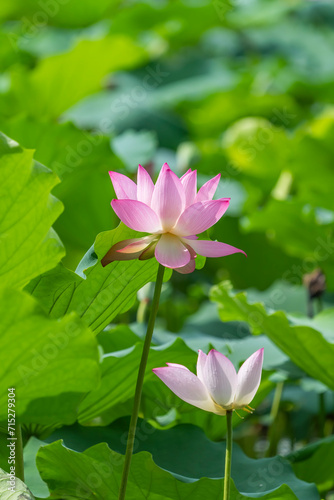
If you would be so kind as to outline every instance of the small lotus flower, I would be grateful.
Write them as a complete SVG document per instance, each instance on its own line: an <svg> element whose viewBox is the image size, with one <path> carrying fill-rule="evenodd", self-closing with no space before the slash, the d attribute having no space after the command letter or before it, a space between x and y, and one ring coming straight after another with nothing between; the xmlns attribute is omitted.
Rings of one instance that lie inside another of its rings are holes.
<svg viewBox="0 0 334 500"><path fill-rule="evenodd" d="M242 365L237 373L231 361L221 353L213 349L207 355L200 350L197 362L197 376L188 370L185 366L167 362L168 367L154 368L153 372L179 397L186 402L201 409L221 415L225 415L227 410L243 409L249 412L248 406L254 397L260 384L263 360L263 347L249 357Z"/></svg>
<svg viewBox="0 0 334 500"><path fill-rule="evenodd" d="M197 235L205 231L213 225L223 216L229 205L230 198L212 200L220 179L220 174L206 182L197 193L197 172L190 169L180 178L164 163L155 185L145 169L139 164L137 175L137 184L124 175L116 172L109 172L117 198L111 201L112 208L124 224L136 231L147 233L149 235L139 238L128 239L114 245L103 258L101 262L103 266L115 260L129 260L138 258L142 260L155 257L160 264L166 267L174 269L181 273L189 273L195 270L195 259L197 254L208 257L220 257L243 251L230 245L215 241L199 240Z"/></svg>

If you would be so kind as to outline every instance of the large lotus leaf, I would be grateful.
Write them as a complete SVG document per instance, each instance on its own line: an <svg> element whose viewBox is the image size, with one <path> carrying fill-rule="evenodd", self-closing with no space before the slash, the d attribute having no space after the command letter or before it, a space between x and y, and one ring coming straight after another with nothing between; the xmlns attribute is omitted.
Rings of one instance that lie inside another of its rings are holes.
<svg viewBox="0 0 334 500"><path fill-rule="evenodd" d="M50 168L53 172L59 176L62 182L56 186L54 193L63 203L67 211L56 221L55 228L65 246L67 254L63 263L72 269L76 267L85 251L90 247L95 238L97 233L116 227L118 220L110 206L110 201L113 196L113 190L108 173L109 170L120 170L121 162L110 150L110 139L101 135L96 135L78 129L69 123L55 123L23 117L15 118L11 120L3 121L0 125L9 136L13 137L25 147L36 149L35 158Z"/></svg>
<svg viewBox="0 0 334 500"><path fill-rule="evenodd" d="M43 480L47 482L54 498L66 500L78 499L93 493L98 500L113 499L117 498L124 457L108 448L107 444L103 443L96 445L82 453L78 453L63 446L60 440L39 449L37 456L37 466ZM132 500L143 498L150 500L177 500L188 497L197 500L219 498L223 490L223 479L209 479L201 475L202 479L194 480L180 476L180 480L154 463L150 454L145 451L133 455L127 490L127 499ZM315 487L302 482L295 477L288 463L281 458L262 460L261 469L257 469L258 461L252 461L241 453L241 462L237 468L239 452L235 451L234 466L241 476L240 485L249 491L239 493L232 482L231 500L253 498L295 500L318 500L319 496ZM206 454L206 470L214 461L219 464L218 478L222 476L224 456L224 446L212 443L215 454ZM168 443L167 434L160 443L169 447L169 451L165 456L165 463L170 463L171 451L174 447L172 465L176 468L181 465L185 471L188 466L175 457L181 450L178 442ZM193 456L200 457L199 468L205 468L203 450L200 443L194 442L191 448L183 448L180 457L189 453L188 458L192 464L198 463ZM187 437L193 426L188 426L187 432L178 433L174 438L181 438L188 443ZM234 483L238 482L238 477L234 474ZM160 447L160 451L163 455L165 450ZM212 450L208 446L206 453Z"/></svg>
<svg viewBox="0 0 334 500"><path fill-rule="evenodd" d="M308 326L298 325L290 326L288 317L281 311L278 311L271 314L267 312L261 303L249 304L245 293L240 293L233 295L230 290L230 283L224 282L212 288L211 297L213 301L218 302L220 315L223 321L228 321L232 319L247 322L254 334L265 333L295 364L312 377L319 380L332 389L334 388L334 367L333 363L334 349L334 344L326 339L321 332Z"/></svg>
<svg viewBox="0 0 334 500"><path fill-rule="evenodd" d="M23 287L34 277L54 267L64 254L64 249L58 237L51 227L63 209L61 202L50 195L50 191L59 181L56 175L45 167L33 160L33 150L24 150L14 141L1 134L0 139L0 210L1 214L0 229L1 236L0 243L0 263L1 285L8 285L16 287Z"/></svg>
<svg viewBox="0 0 334 500"><path fill-rule="evenodd" d="M224 474L225 441L214 443L207 438L202 429L190 424L176 426L171 429L161 431L153 428L146 421L139 421L136 443L136 452L147 451L151 453L154 461L157 465L181 478L198 479L203 477L212 478L222 478ZM268 459L251 459L245 455L238 445L234 444L232 455L232 469L231 474L235 484L240 492L260 495L268 491L273 490L283 484L287 484L301 500L317 498L316 488L297 479L294 474L291 465L281 457L276 457ZM113 449L121 453L125 453L124 437L130 420L126 418L113 423L111 429L113 434L112 441Z"/></svg>
<svg viewBox="0 0 334 500"><path fill-rule="evenodd" d="M39 398L57 396L64 393L73 392L82 394L89 391L95 387L99 378L97 344L92 332L88 329L84 322L73 313L67 315L60 321L48 318L35 299L24 292L11 289L1 289L0 314L2 320L0 331L2 349L0 355L0 374L2 389L0 399L0 421L7 419L7 410L8 388L15 388L16 400L16 413L19 418L35 400ZM66 419L69 408L66 406L57 410L54 421ZM34 422L39 422L39 416L34 406L35 413L29 415ZM78 404L78 400L74 400L74 404Z"/></svg>
<svg viewBox="0 0 334 500"><path fill-rule="evenodd" d="M94 245L87 253L80 264L78 270L79 275L60 266L31 282L27 288L30 293L37 297L45 309L53 317L59 318L69 311L74 311L97 333L107 326L118 313L123 312L130 308L136 296L137 291L150 281L154 281L157 273L158 265L155 259L143 261L135 260L114 262L103 268L100 261L112 245L119 241L136 236L140 234L121 224L114 230L98 234ZM170 276L170 271L165 271L165 280Z"/></svg>

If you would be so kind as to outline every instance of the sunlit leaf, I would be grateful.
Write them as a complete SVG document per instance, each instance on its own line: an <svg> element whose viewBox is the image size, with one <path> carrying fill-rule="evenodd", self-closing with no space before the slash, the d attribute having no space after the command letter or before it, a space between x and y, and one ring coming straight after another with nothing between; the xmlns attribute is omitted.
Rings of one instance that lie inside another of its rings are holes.
<svg viewBox="0 0 334 500"><path fill-rule="evenodd" d="M11 284L11 286L22 287L28 283L31 279L55 266L64 254L64 249L57 235L51 226L63 209L61 202L50 195L50 191L59 181L56 175L42 165L33 160L33 151L21 149L16 143L1 135L0 164L0 211L2 215L0 223L0 265L1 285Z"/></svg>
<svg viewBox="0 0 334 500"><path fill-rule="evenodd" d="M92 333L83 322L73 313L69 314L60 321L48 318L41 309L36 300L24 292L1 288L0 315L2 319L0 333L2 346L0 367L2 387L7 389L0 392L0 421L7 419L7 408L8 388L15 388L16 410L17 416L21 416L34 401L40 398L56 396L68 392L85 393L92 389L98 381L98 358L96 341ZM66 418L69 409L65 406L54 418ZM38 413L33 413L35 423L39 418Z"/></svg>
<svg viewBox="0 0 334 500"><path fill-rule="evenodd" d="M103 268L100 261L112 245L119 241L133 237L135 232L121 224L114 230L99 234L93 247L89 250L77 269L80 276L60 266L30 283L27 290L40 300L46 311L53 317L59 318L68 312L74 311L97 333L107 326L116 315L129 309L135 300L137 291L147 283L155 279L158 267L157 262L154 258L146 261L135 260L114 262ZM166 271L165 280L170 276L170 272Z"/></svg>

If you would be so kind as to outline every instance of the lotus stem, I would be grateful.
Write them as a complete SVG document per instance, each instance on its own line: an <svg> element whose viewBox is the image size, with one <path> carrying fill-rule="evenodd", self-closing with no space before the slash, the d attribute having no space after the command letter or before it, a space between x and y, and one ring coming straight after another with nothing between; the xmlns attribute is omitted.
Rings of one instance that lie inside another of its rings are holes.
<svg viewBox="0 0 334 500"><path fill-rule="evenodd" d="M155 320L157 315L165 267L161 265L159 265L150 315L149 318L146 335L144 343L142 355L138 372L137 380L134 399L134 403L131 417L128 435L123 472L119 492L119 500L125 500L127 483L129 474L135 438L137 423L141 400L142 391L146 367L154 328Z"/></svg>
<svg viewBox="0 0 334 500"><path fill-rule="evenodd" d="M224 487L224 495L223 500L230 500L230 486L231 470L232 448L232 420L233 410L227 410L226 415L227 422L226 439L226 447L225 464Z"/></svg>

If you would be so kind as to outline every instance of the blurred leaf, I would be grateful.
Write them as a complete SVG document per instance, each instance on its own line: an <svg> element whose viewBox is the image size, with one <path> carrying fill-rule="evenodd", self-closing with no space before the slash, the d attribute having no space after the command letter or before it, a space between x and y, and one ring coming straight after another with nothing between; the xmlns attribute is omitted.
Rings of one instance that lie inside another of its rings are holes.
<svg viewBox="0 0 334 500"><path fill-rule="evenodd" d="M310 272L316 268L321 267L326 275L328 288L332 289L334 285L333 279L334 273L334 261L333 257L334 249L333 237L334 223L332 222L321 224L317 223L315 211L310 207L296 200L282 200L270 199L266 206L250 214L244 222L243 227L248 231L263 231L272 242L284 249L285 252L293 256L298 256L304 259L302 266L286 270L283 276L284 279L293 280L300 279L305 272Z"/></svg>
<svg viewBox="0 0 334 500"><path fill-rule="evenodd" d="M269 308L275 310L282 310L287 313L299 313L305 315L307 314L307 290L301 285L291 284L282 280L278 280L271 285L267 290L261 292L254 288L246 290L249 303L262 302L266 308Z"/></svg>
<svg viewBox="0 0 334 500"><path fill-rule="evenodd" d="M275 126L270 122L262 118L245 118L233 124L225 133L223 139L223 145L233 165L242 171L248 173L252 176L271 179L275 179L286 161L287 156L289 149L289 142L284 130Z"/></svg>
<svg viewBox="0 0 334 500"><path fill-rule="evenodd" d="M185 109L187 121L191 130L200 138L209 137L219 134L235 121L247 117L261 117L266 118L271 121L262 121L270 130L274 130L274 125L281 127L285 127L293 125L296 121L297 117L301 112L297 105L289 95L283 95L255 94L249 86L243 83L231 90L210 95L198 106ZM265 138L265 132L258 131L258 136ZM260 120L257 118L250 118L250 120Z"/></svg>
<svg viewBox="0 0 334 500"><path fill-rule="evenodd" d="M292 463L295 474L301 479L309 483L315 483L321 492L327 491L333 488L334 482L332 466L334 458L334 439L332 435L331 437L318 441L298 452L290 454L288 458Z"/></svg>
<svg viewBox="0 0 334 500"><path fill-rule="evenodd" d="M240 27L246 27L253 26L258 27L265 26L269 23L272 24L275 18L275 24L288 12L293 9L295 2L283 2L279 0L274 0L269 4L263 0L258 0L240 4L240 8L236 10L234 8L229 14L229 20L237 26Z"/></svg>
<svg viewBox="0 0 334 500"><path fill-rule="evenodd" d="M137 171L138 166L138 162L144 166L152 161L157 147L157 140L154 132L144 131L138 132L130 130L110 140L111 142L112 148L131 173Z"/></svg>
<svg viewBox="0 0 334 500"><path fill-rule="evenodd" d="M292 158L289 165L292 174L295 180L297 195L299 200L316 208L322 207L332 211L333 209L331 185L331 181L333 174L333 158L334 118L331 108L304 124L304 126L297 131L291 145L292 147Z"/></svg>
<svg viewBox="0 0 334 500"><path fill-rule="evenodd" d="M42 480L39 474L36 464L36 455L40 447L46 444L32 436L27 443L24 448L25 480L28 486L35 496L38 496L38 498L44 498L48 497L48 489L46 484Z"/></svg>
<svg viewBox="0 0 334 500"><path fill-rule="evenodd" d="M0 206L2 217L0 224L1 240L0 254L1 276L1 285L10 285L16 287L24 287L31 279L55 266L64 254L61 242L51 226L62 211L62 205L57 199L50 195L50 190L58 181L56 175L42 165L33 160L33 151L22 149L13 141L1 135L0 150Z"/></svg>
<svg viewBox="0 0 334 500"><path fill-rule="evenodd" d="M299 258L290 256L285 253L283 249L274 244L264 233L252 231L245 234L240 233L239 219L232 217L228 217L228 212L218 223L209 230L210 238L220 240L242 249L246 252L248 257L246 258L237 254L227 257L216 259L207 259L206 265L204 269L208 274L209 277L216 274L218 269L218 280L227 279L231 279L235 288L240 289L255 287L260 290L265 290L276 280L284 279L295 284L301 284L303 271L303 262ZM271 256L264 260L263 255Z"/></svg>
<svg viewBox="0 0 334 500"><path fill-rule="evenodd" d="M130 37L117 35L97 40L82 40L76 44L74 48L68 52L43 59L34 70L28 73L20 72L13 73L13 86L12 91L16 98L19 108L26 111L31 116L42 118L48 117L54 118L60 115L71 106L87 95L92 93L100 88L102 80L109 72L133 66L145 60L145 52L134 44ZM60 81L58 75L63 75ZM89 71L85 70L89 64Z"/></svg>
<svg viewBox="0 0 334 500"><path fill-rule="evenodd" d="M59 0L55 2L44 2L42 3L37 0L14 0L12 2L1 5L0 12L0 18L11 18L23 17L23 32L28 38L36 34L40 30L44 23L54 24L67 27L80 26L96 22L104 14L108 7L117 5L118 1L102 0L98 2L91 0L72 0L69 2L63 0Z"/></svg>

